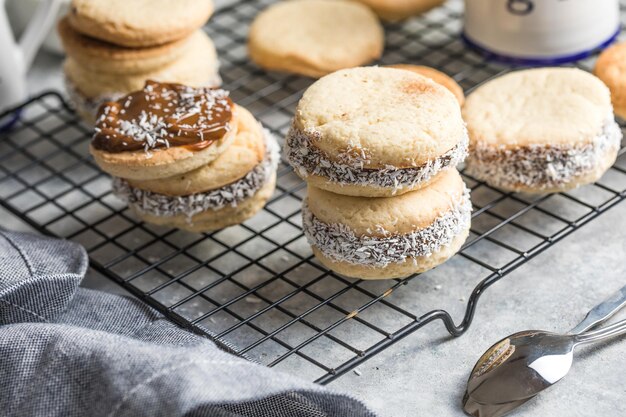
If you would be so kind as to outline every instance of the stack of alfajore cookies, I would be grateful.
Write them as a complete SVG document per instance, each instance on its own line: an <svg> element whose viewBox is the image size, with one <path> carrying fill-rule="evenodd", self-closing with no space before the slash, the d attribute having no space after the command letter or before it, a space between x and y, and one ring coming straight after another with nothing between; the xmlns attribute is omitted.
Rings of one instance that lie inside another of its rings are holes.
<svg viewBox="0 0 626 417"><path fill-rule="evenodd" d="M286 139L285 154L296 173L308 182L308 195L303 204L303 229L315 255L323 265L345 276L366 279L399 278L426 271L444 262L461 248L469 233L472 207L467 189L456 167L467 155L468 137L458 102L450 91L429 79L413 72L392 68L362 67L338 71L320 79L307 90L298 105L292 127Z"/></svg>
<svg viewBox="0 0 626 417"><path fill-rule="evenodd" d="M124 200L140 219L153 224L173 227L195 232L208 232L243 222L261 210L274 191L279 153L279 146L274 137L244 108L233 103L226 90L204 87L195 88L178 84L148 81L143 89L101 106L90 151L100 168L114 177L113 192Z"/></svg>
<svg viewBox="0 0 626 417"><path fill-rule="evenodd" d="M58 31L67 55L64 65L64 72L67 92L74 107L88 122L93 123L98 109L102 103L114 100L128 93L142 89L147 79L179 83L195 87L207 86L212 87L222 84L218 72L219 65L214 44L201 28L213 13L213 0L178 0L174 2L167 0L73 0L69 12L59 23Z"/></svg>

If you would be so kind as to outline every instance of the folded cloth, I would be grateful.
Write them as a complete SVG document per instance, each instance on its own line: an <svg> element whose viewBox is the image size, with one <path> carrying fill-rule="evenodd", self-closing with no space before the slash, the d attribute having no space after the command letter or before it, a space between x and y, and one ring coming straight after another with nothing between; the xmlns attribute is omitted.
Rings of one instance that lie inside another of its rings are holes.
<svg viewBox="0 0 626 417"><path fill-rule="evenodd" d="M87 256L83 248L71 242L0 230L0 415L7 417L100 416L158 417L193 416L232 417L252 416L273 417L338 416L342 417L375 416L363 403L352 397L251 362L226 352L208 338L190 333L165 320L163 316L135 299L79 288L88 266Z"/></svg>

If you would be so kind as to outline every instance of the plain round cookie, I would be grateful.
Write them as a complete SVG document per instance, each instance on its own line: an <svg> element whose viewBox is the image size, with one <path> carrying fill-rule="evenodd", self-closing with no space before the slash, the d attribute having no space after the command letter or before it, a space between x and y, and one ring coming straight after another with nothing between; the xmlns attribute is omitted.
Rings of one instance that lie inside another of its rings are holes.
<svg viewBox="0 0 626 417"><path fill-rule="evenodd" d="M214 44L208 36L202 31L196 31L185 43L180 56L168 65L155 67L152 71L135 73L135 69L149 62L153 63L158 60L148 59L142 63L121 60L117 63L112 60L106 65L98 66L102 70L115 68L112 72L96 71L94 67L84 66L69 55L63 66L66 88L72 104L81 115L88 123L93 124L98 109L103 102L113 101L126 94L142 89L146 80L155 80L163 82L172 82L197 87L209 86L214 87L221 85L221 79L218 72L219 68L219 63ZM82 59L90 59L94 66L103 59L86 58ZM129 68L128 74L121 72Z"/></svg>
<svg viewBox="0 0 626 417"><path fill-rule="evenodd" d="M258 191L253 196L234 206L227 206L218 210L208 210L198 214L189 219L186 215L166 216L158 216L142 212L136 209L131 206L131 209L140 220L157 225L172 227L192 232L208 232L222 229L231 226L239 224L252 217L261 210L272 196L274 192L276 183L276 175L274 172L269 181Z"/></svg>
<svg viewBox="0 0 626 417"><path fill-rule="evenodd" d="M604 82L608 87L611 93L612 101L616 114L622 118L626 118L626 42L622 42L613 45L602 52L596 62L594 70L594 74Z"/></svg>
<svg viewBox="0 0 626 417"><path fill-rule="evenodd" d="M231 128L226 135L206 148L198 151L189 150L184 146L176 146L157 150L147 153L143 150L113 153L97 149L90 145L90 152L99 167L112 176L132 180L153 180L173 177L199 168L208 164L218 158L233 142L237 134L238 120L238 106L233 107L233 118L230 123Z"/></svg>
<svg viewBox="0 0 626 417"><path fill-rule="evenodd" d="M388 67L399 69L407 70L429 78L447 88L456 98L461 107L465 101L465 96L462 88L453 78L442 72L436 69L426 66L406 64L395 64Z"/></svg>
<svg viewBox="0 0 626 417"><path fill-rule="evenodd" d="M520 191L537 193L564 191L595 181L615 162L620 145L622 134L614 119L609 90L599 79L584 71L572 68L545 68L513 72L485 83L469 96L463 109L470 137L470 155L466 164L466 173L495 187L510 191Z"/></svg>
<svg viewBox="0 0 626 417"><path fill-rule="evenodd" d="M207 21L213 12L213 0L72 0L70 11L68 15L69 23L79 32L97 39L125 47L144 47L168 43L185 37L192 33Z"/></svg>
<svg viewBox="0 0 626 417"><path fill-rule="evenodd" d="M145 181L127 180L131 187L149 191L168 196L184 196L221 188L242 178L263 161L266 151L266 147L263 130L260 125L248 110L238 105L237 110L238 114L237 121L238 125L237 134L233 142L219 157L209 164L192 171L172 177Z"/></svg>
<svg viewBox="0 0 626 417"><path fill-rule="evenodd" d="M153 70L139 73L132 71L122 74L117 70L113 72L107 72L103 66L101 71L96 71L92 68L81 65L78 61L71 57L65 60L64 73L82 94L90 98L115 94L125 94L142 89L147 79L165 82L173 82L197 87L201 86L212 85L219 80L217 73L218 59L214 44L204 32L198 31L189 39L189 43L181 55L169 65L159 67Z"/></svg>
<svg viewBox="0 0 626 417"><path fill-rule="evenodd" d="M420 14L443 4L445 0L357 0L373 9L376 14L385 20L392 21L402 20L412 16Z"/></svg>
<svg viewBox="0 0 626 417"><path fill-rule="evenodd" d="M406 168L418 167L444 154L460 143L465 136L465 128L457 101L449 91L440 85L426 78L404 70L375 67L363 67L339 71L322 78L307 89L297 107L293 127L303 132L317 136L314 145L333 160L348 152L365 153L364 167L370 169L383 169L387 167Z"/></svg>
<svg viewBox="0 0 626 417"><path fill-rule="evenodd" d="M58 22L57 30L63 45L66 54L83 67L91 71L119 74L132 74L150 72L170 64L181 57L187 49L198 43L197 38L203 36L202 32L196 32L185 38L165 44L141 48L129 48L116 45L83 35L74 29L69 23L69 17L65 17Z"/></svg>
<svg viewBox="0 0 626 417"><path fill-rule="evenodd" d="M316 78L340 69L362 65L381 57L384 45L384 31L377 18L367 7L350 1L336 0L292 0L277 3L269 7L257 16L251 26L249 34L248 49L251 59L263 68L300 74Z"/></svg>
<svg viewBox="0 0 626 417"><path fill-rule="evenodd" d="M468 192L458 171L451 170L442 174L427 188L390 198L368 198L339 195L309 186L303 214L303 228L317 258L327 267L346 276L365 279L386 279L403 277L428 270L441 263L457 252L469 234L471 206ZM396 244L401 245L394 249L386 249ZM408 250L410 251L401 256L400 252Z"/></svg>
<svg viewBox="0 0 626 417"><path fill-rule="evenodd" d="M462 113L467 124L472 146L483 145L494 145L506 148L533 145L569 145L589 143L601 132L603 124L614 115L609 90L598 78L583 70L572 68L543 68L511 72L487 82L476 89L467 99Z"/></svg>

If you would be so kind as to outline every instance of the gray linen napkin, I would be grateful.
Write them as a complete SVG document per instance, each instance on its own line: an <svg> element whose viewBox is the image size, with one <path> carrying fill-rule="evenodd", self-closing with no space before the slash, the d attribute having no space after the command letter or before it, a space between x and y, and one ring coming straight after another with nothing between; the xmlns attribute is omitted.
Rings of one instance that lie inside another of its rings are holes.
<svg viewBox="0 0 626 417"><path fill-rule="evenodd" d="M83 248L71 242L0 230L0 415L9 417L98 416L158 417L193 416L228 417L251 416L274 417L335 416L346 417L375 416L363 403L352 397L239 358L220 349L209 339L184 331L135 299L79 288L79 284L87 269L88 261Z"/></svg>

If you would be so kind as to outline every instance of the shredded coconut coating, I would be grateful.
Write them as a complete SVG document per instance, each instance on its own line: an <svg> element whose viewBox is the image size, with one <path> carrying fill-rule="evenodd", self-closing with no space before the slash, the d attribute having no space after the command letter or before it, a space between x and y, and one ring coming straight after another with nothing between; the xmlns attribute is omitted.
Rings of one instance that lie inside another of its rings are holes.
<svg viewBox="0 0 626 417"><path fill-rule="evenodd" d="M115 101L124 96L122 93L112 93L107 95L103 95L92 98L89 98L83 95L69 78L65 75L64 80L65 88L68 94L69 101L72 107L90 114L95 118L100 107L103 104L110 101Z"/></svg>
<svg viewBox="0 0 626 417"><path fill-rule="evenodd" d="M563 146L533 145L513 149L479 146L473 149L467 162L465 172L474 177L504 187L514 189L522 187L530 187L538 189L551 189L561 187L573 181L579 176L594 170L610 152L617 152L621 146L622 132L612 115L604 123L602 132L589 143L577 146Z"/></svg>
<svg viewBox="0 0 626 417"><path fill-rule="evenodd" d="M453 239L469 227L471 220L472 205L470 199L469 190L466 188L460 201L451 207L449 211L439 217L430 225L425 228L406 234L388 234L380 224L375 229L385 237L363 236L357 236L354 231L344 224L328 224L321 221L311 213L306 202L303 206L303 229L309 243L319 249L324 255L338 262L345 262L373 267L382 268L393 263L401 263L407 260L419 257L429 256L451 243Z"/></svg>
<svg viewBox="0 0 626 417"><path fill-rule="evenodd" d="M407 187L411 188L434 177L437 173L446 168L456 166L466 159L469 139L466 131L459 144L440 157L430 161L420 167L410 168L399 168L392 166L387 166L383 169L368 169L363 167L368 159L366 150L353 148L337 156L337 161L330 160L325 153L320 150L313 144L314 140L320 136L319 132L312 131L304 132L292 126L287 136L284 151L287 159L301 177L305 178L311 175L321 176L341 185L353 185L370 186L393 189L395 191Z"/></svg>
<svg viewBox="0 0 626 417"><path fill-rule="evenodd" d="M132 187L122 178L113 178L113 191L116 195L138 211L156 216L169 217L179 215L185 215L190 222L194 215L210 210L216 211L228 206L236 207L240 203L256 194L270 179L272 175L276 170L280 157L279 152L280 148L274 136L267 129L263 129L266 146L264 160L241 179L218 189L186 196L172 197Z"/></svg>

